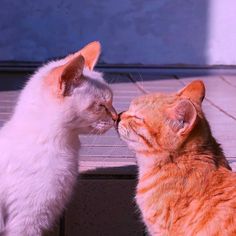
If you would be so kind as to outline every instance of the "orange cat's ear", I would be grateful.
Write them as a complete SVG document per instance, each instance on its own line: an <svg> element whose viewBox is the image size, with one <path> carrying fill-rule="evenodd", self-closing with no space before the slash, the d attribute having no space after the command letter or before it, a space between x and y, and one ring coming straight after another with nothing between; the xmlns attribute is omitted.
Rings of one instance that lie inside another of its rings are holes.
<svg viewBox="0 0 236 236"><path fill-rule="evenodd" d="M83 69L85 64L85 60L83 56L81 55L79 55L62 67L62 69L60 77L60 90L62 90L61 94L64 96L69 96L75 87L78 87L79 85L82 81L82 77Z"/></svg>
<svg viewBox="0 0 236 236"><path fill-rule="evenodd" d="M183 100L178 101L176 105L175 106L168 109L167 112L168 119L168 123L171 129L175 132L180 135L184 135L189 133L191 131L195 124L197 116L197 112L193 104L187 99L183 99Z"/></svg>
<svg viewBox="0 0 236 236"><path fill-rule="evenodd" d="M201 104L205 96L205 88L204 83L200 80L195 80L186 86L181 90L177 94L183 97L191 99L190 100L199 104Z"/></svg>

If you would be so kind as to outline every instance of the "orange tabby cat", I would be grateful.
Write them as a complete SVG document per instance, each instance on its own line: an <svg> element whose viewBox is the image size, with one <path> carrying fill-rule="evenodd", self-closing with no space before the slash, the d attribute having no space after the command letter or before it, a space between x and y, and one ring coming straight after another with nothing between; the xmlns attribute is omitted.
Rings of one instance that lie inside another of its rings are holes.
<svg viewBox="0 0 236 236"><path fill-rule="evenodd" d="M212 135L207 121L204 116L201 106L205 93L204 83L195 80L176 94L150 94L136 98L132 102L128 111L121 114L118 126L118 131L122 139L126 141L129 147L135 151L139 168L139 179L136 196L137 203L142 213L143 219L151 235L188 236L211 236L236 235L236 174L232 172L222 150Z"/></svg>

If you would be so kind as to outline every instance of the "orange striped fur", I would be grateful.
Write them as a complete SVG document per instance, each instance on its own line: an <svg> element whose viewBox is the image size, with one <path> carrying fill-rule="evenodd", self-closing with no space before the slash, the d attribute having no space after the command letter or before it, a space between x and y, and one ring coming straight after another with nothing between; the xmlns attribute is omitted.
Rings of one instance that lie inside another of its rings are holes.
<svg viewBox="0 0 236 236"><path fill-rule="evenodd" d="M204 84L200 81L194 81L180 91L175 94L150 94L135 98L132 102L128 111L121 114L118 126L118 131L122 139L127 142L128 146L135 151L139 168L139 180L136 193L136 200L150 235L187 236L236 236L236 174L232 172L220 146L213 137L208 123L202 111L201 104L205 94Z"/></svg>

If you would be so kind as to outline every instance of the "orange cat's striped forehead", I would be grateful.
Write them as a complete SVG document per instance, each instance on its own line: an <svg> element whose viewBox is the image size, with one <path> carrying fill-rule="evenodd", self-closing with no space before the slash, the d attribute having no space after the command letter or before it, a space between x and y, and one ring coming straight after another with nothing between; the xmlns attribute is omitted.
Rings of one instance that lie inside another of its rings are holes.
<svg viewBox="0 0 236 236"><path fill-rule="evenodd" d="M142 118L144 118L150 122L151 123L152 123L160 119L165 109L170 106L178 99L180 99L175 95L169 95L157 93L155 94L150 94L138 97L134 99L131 103L129 108L127 112L128 114Z"/></svg>
<svg viewBox="0 0 236 236"><path fill-rule="evenodd" d="M130 105L129 109L138 111L139 109L143 110L147 110L151 111L154 109L158 109L165 104L169 104L173 102L175 100L176 96L172 95L168 95L159 93L154 93L156 94L150 94L138 97L133 100Z"/></svg>

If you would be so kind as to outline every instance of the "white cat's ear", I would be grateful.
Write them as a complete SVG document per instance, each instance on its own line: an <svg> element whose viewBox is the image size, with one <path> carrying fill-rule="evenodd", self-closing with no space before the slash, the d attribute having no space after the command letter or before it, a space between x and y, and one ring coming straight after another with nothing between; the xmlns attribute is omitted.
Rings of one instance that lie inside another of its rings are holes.
<svg viewBox="0 0 236 236"><path fill-rule="evenodd" d="M81 55L84 57L86 66L91 70L93 70L97 62L101 52L101 46L99 42L98 41L94 41L85 46L84 48L80 50Z"/></svg>
<svg viewBox="0 0 236 236"><path fill-rule="evenodd" d="M95 41L88 44L83 48L77 52L71 55L67 56L67 59L70 60L71 60L79 55L81 55L83 56L85 61L85 65L89 70L93 70L97 62L101 52L101 44L97 41Z"/></svg>
<svg viewBox="0 0 236 236"><path fill-rule="evenodd" d="M70 96L74 88L78 87L82 82L83 78L82 79L83 68L84 70L85 61L84 57L81 55L79 55L73 59L63 66L62 69L59 80L61 93L64 96Z"/></svg>
<svg viewBox="0 0 236 236"><path fill-rule="evenodd" d="M185 98L189 98L192 101L198 103L196 104L201 104L205 96L205 88L204 83L200 80L195 80L186 86L178 92L178 95Z"/></svg>
<svg viewBox="0 0 236 236"><path fill-rule="evenodd" d="M197 118L197 113L196 109L192 103L187 99L183 99L179 101L175 105L167 110L168 121L170 121L168 123L171 129L177 134L182 136L188 134L193 128L196 122Z"/></svg>

